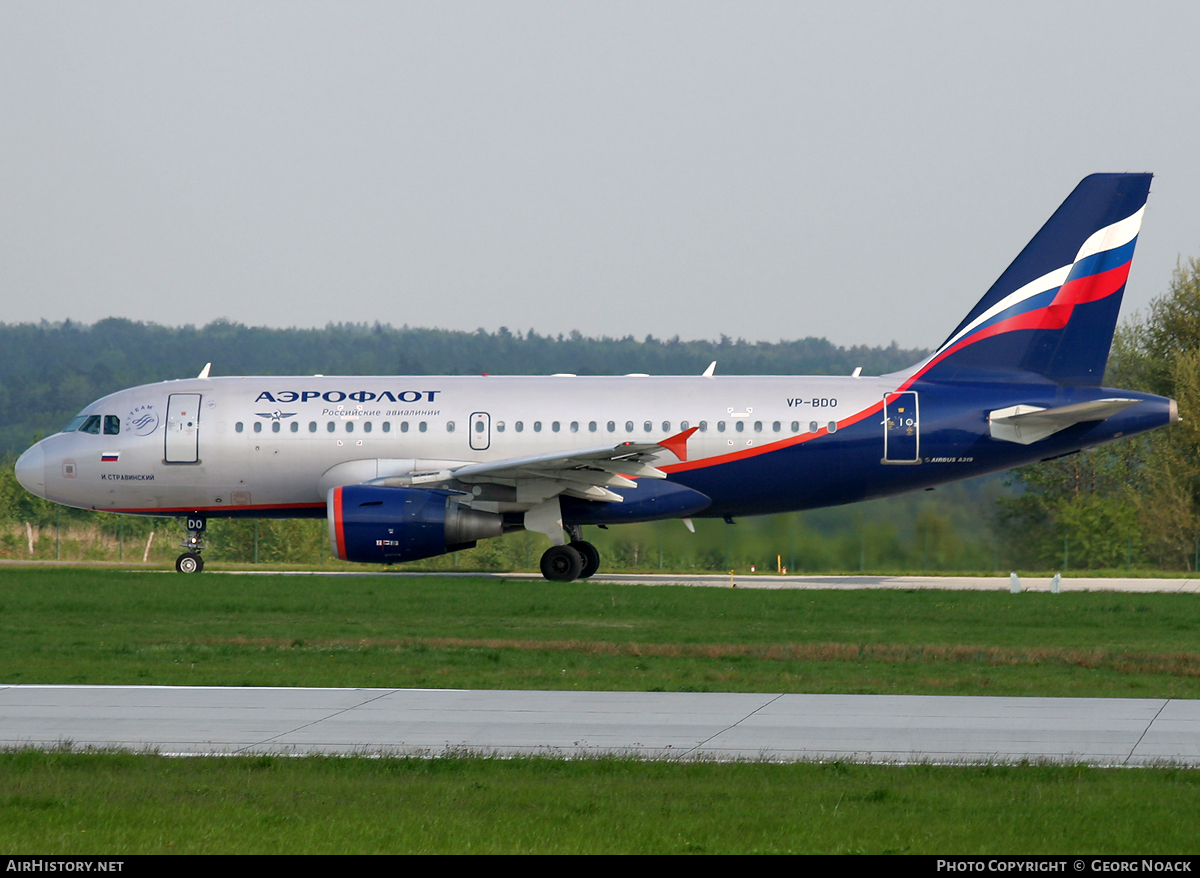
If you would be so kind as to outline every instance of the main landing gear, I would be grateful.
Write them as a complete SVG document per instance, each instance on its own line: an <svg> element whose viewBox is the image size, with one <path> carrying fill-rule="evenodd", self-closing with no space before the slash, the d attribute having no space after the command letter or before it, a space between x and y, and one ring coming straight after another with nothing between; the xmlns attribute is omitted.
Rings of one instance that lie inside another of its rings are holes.
<svg viewBox="0 0 1200 878"><path fill-rule="evenodd" d="M589 578L597 572L600 565L600 554L592 544L583 540L580 525L569 525L566 529L572 540L568 545L550 547L542 556L540 564L541 571L546 580L566 582Z"/></svg>
<svg viewBox="0 0 1200 878"><path fill-rule="evenodd" d="M199 573L203 571L204 563L200 553L204 550L203 533L206 528L206 519L202 516L188 516L185 525L187 534L180 546L186 550L176 560L176 571L182 573Z"/></svg>

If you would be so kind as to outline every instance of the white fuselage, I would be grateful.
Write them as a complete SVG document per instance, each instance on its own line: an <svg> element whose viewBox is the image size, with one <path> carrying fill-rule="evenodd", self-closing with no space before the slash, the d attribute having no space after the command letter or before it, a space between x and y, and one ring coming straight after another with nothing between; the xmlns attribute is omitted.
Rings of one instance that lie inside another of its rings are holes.
<svg viewBox="0 0 1200 878"><path fill-rule="evenodd" d="M631 442L658 442L691 427L700 427L687 442L687 460L738 458L819 434L878 403L897 383L889 379L838 377L314 377L235 377L180 380L132 388L100 399L81 414L102 416L99 432L63 432L41 442L45 474L43 497L69 505L104 510L164 514L250 507L266 516L303 506L322 507L329 487L449 464L475 463ZM656 464L669 468L679 460L665 449ZM117 431L106 435L106 415L119 421Z"/></svg>

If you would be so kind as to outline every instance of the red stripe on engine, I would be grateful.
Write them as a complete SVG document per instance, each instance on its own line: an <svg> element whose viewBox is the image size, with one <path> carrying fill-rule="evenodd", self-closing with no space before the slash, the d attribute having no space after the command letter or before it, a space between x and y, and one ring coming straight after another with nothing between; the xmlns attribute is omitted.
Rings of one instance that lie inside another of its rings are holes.
<svg viewBox="0 0 1200 878"><path fill-rule="evenodd" d="M340 560L348 560L346 556L345 541L342 511L342 486L334 489L332 505L335 539L334 552Z"/></svg>

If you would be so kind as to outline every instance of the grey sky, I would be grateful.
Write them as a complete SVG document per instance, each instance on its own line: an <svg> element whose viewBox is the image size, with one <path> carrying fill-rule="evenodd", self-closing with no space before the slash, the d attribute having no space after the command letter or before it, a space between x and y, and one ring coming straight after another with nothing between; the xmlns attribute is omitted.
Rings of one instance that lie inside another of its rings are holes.
<svg viewBox="0 0 1200 878"><path fill-rule="evenodd" d="M1189 3L417 3L58 3L5 1L0 18L0 321L95 320L114 315L168 324L205 323L220 317L255 325L318 326L334 321L643 336L772 340L822 334L838 344L934 345L952 329L1081 177L1094 171L1152 171L1157 174L1126 295L1125 315L1165 290L1178 257L1200 256L1200 165L1197 161L1200 5Z"/></svg>

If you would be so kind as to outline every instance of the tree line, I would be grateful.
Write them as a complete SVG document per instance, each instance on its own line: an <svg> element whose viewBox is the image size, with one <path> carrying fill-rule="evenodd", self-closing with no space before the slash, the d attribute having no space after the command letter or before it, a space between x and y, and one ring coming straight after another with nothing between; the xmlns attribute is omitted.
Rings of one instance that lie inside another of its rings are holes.
<svg viewBox="0 0 1200 878"><path fill-rule="evenodd" d="M720 374L849 374L860 365L868 375L904 369L924 357L928 351L897 347L837 346L822 337L772 343L730 339L683 341L679 339L586 337L577 332L555 336L507 330L470 332L360 324L332 324L322 329L249 327L221 320L202 327L171 327L112 318L89 325L74 322L0 325L0 455L20 453L37 437L59 430L84 406L107 393L146 383L195 376L207 362L213 363L212 375L427 375L572 373L594 375L642 372L661 375L699 374L715 359Z"/></svg>

